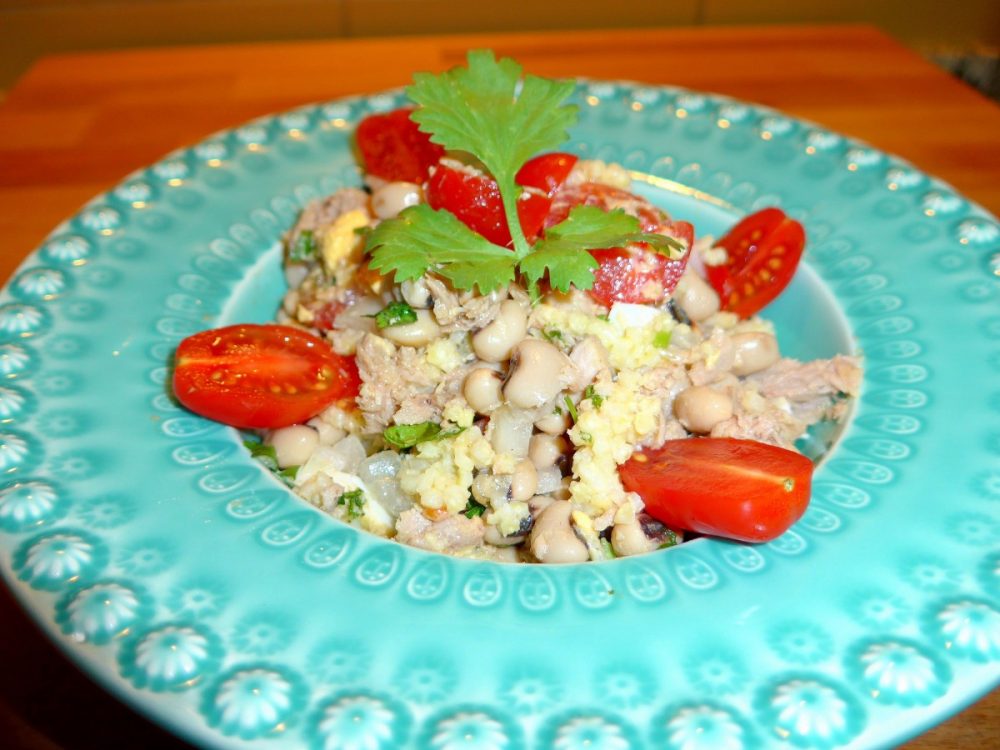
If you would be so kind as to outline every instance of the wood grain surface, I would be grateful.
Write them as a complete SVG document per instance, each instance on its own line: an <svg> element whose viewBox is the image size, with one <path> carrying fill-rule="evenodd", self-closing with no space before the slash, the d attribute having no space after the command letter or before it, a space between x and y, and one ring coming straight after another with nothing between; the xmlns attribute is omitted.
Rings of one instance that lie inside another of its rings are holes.
<svg viewBox="0 0 1000 750"><path fill-rule="evenodd" d="M531 73L666 83L720 93L771 106L864 141L913 162L995 213L1000 212L1000 108L873 28L816 26L484 35L154 49L53 57L41 60L10 93L0 110L0 279L6 279L47 233L88 199L168 152L254 117L307 103L406 84L413 70L440 70L460 62L469 47L487 47L519 59ZM185 746L115 701L75 670L37 630L0 585L0 745L19 748L179 748ZM904 746L910 750L1000 748L1000 691L996 691L958 716Z"/></svg>

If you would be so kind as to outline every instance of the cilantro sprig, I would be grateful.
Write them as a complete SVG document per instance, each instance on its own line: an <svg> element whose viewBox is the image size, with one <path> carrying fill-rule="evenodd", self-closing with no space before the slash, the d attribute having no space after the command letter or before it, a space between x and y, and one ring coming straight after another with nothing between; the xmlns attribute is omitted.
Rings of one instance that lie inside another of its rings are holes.
<svg viewBox="0 0 1000 750"><path fill-rule="evenodd" d="M638 220L620 210L605 212L595 207L580 206L572 209L565 220L552 227L532 246L522 232L516 206L521 190L514 179L521 166L537 153L556 148L568 138L568 130L577 119L577 106L565 103L575 85L570 81L554 81L522 73L522 66L507 57L497 61L491 51L470 51L466 65L438 75L418 73L406 93L419 106L411 117L433 141L449 150L471 153L496 179L514 248L497 246L464 225L451 213L422 204L405 209L396 218L381 222L366 238L373 270L394 275L397 282L416 279L430 271L450 281L456 289L486 293L515 280L520 272L534 294L545 275L553 288L566 293L572 287L591 289L598 264L587 251L643 242L660 252L684 251L680 242L661 235L641 232Z"/></svg>

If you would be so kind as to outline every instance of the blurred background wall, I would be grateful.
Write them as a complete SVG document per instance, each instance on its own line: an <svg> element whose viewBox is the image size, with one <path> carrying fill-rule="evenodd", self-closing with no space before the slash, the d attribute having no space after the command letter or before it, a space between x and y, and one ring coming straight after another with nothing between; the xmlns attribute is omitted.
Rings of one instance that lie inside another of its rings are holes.
<svg viewBox="0 0 1000 750"><path fill-rule="evenodd" d="M919 52L938 61L990 93L998 94L997 50L1000 46L1000 0L498 0L156 0L0 0L0 92L10 86L37 57L50 53L142 46L504 30L525 31L554 28L572 29L727 24L862 22L875 24Z"/></svg>

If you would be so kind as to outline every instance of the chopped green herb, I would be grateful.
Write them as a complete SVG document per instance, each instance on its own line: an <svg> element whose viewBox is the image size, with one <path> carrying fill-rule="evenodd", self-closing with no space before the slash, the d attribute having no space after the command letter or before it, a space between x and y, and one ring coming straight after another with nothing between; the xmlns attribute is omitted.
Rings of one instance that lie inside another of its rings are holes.
<svg viewBox="0 0 1000 750"><path fill-rule="evenodd" d="M349 520L354 520L361 517L364 513L363 507L365 500L362 489L356 489L341 494L337 501L337 505L342 506L346 506L346 514Z"/></svg>
<svg viewBox="0 0 1000 750"><path fill-rule="evenodd" d="M278 465L276 453L274 447L255 440L246 440L242 442L249 451L251 456L271 471L278 471Z"/></svg>
<svg viewBox="0 0 1000 750"><path fill-rule="evenodd" d="M388 445L400 450L409 449L420 443L448 438L460 434L464 428L443 432L439 424L432 422L425 422L415 424L393 425L383 430L383 438Z"/></svg>
<svg viewBox="0 0 1000 750"><path fill-rule="evenodd" d="M486 509L486 507L478 502L474 499L470 498L464 511L464 515L470 519L478 516L482 516Z"/></svg>
<svg viewBox="0 0 1000 750"><path fill-rule="evenodd" d="M604 552L606 559L613 559L617 557L617 556L609 539L601 538L600 540L601 546Z"/></svg>
<svg viewBox="0 0 1000 750"><path fill-rule="evenodd" d="M609 315L607 314L600 314L596 316L597 318L606 322L609 322Z"/></svg>
<svg viewBox="0 0 1000 750"><path fill-rule="evenodd" d="M587 386L584 393L584 397L590 400L595 408L595 409L599 409L604 401L604 397L597 393L593 385L592 384Z"/></svg>
<svg viewBox="0 0 1000 750"><path fill-rule="evenodd" d="M549 341L553 343L562 342L563 338L562 332L557 329L543 329L542 332L543 336Z"/></svg>
<svg viewBox="0 0 1000 750"><path fill-rule="evenodd" d="M659 331L654 335L653 342L654 346L661 349L667 349L670 345L672 335L670 331Z"/></svg>
<svg viewBox="0 0 1000 750"><path fill-rule="evenodd" d="M274 447L256 440L246 440L242 442L254 459L284 482L288 487L293 485L299 466L294 466L280 469L277 459L276 451Z"/></svg>
<svg viewBox="0 0 1000 750"><path fill-rule="evenodd" d="M553 414L561 416L563 415L563 410L557 405L555 405L553 410Z"/></svg>
<svg viewBox="0 0 1000 750"><path fill-rule="evenodd" d="M658 549L663 549L675 546L679 543L679 539L677 534L673 531L668 529L666 538L663 543L661 543Z"/></svg>
<svg viewBox="0 0 1000 750"><path fill-rule="evenodd" d="M580 432L579 434L581 441L585 444L593 444L593 436L588 432Z"/></svg>
<svg viewBox="0 0 1000 750"><path fill-rule="evenodd" d="M568 411L574 423L578 420L578 412L576 406L571 399L569 395L566 395L564 400Z"/></svg>
<svg viewBox="0 0 1000 750"><path fill-rule="evenodd" d="M404 302L393 302L373 316L379 329L412 323L417 320L417 314L410 305Z"/></svg>
<svg viewBox="0 0 1000 750"><path fill-rule="evenodd" d="M315 258L318 248L314 232L315 231L306 229L299 232L289 250L289 260L296 262L305 262Z"/></svg>
<svg viewBox="0 0 1000 750"><path fill-rule="evenodd" d="M683 252L682 244L663 235L640 233L639 221L620 210L607 213L596 207L576 206L564 221L548 229L533 246L525 239L516 210L521 189L514 179L521 166L539 152L554 149L564 141L577 116L577 106L564 104L575 85L570 81L557 82L530 75L522 77L522 66L508 58L497 61L491 51L469 51L466 65L438 75L418 73L406 93L418 106L411 117L435 144L473 155L496 180L508 225L512 235L513 250L489 242L446 211L437 211L422 203L408 208L392 219L383 221L366 237L372 270L394 274L396 282L417 279L429 270L449 280L455 288L486 293L515 280L519 271L526 279L532 300L539 296L539 283L546 274L552 287L567 293L571 285L581 289L591 289L598 264L587 250L645 242L659 252Z"/></svg>

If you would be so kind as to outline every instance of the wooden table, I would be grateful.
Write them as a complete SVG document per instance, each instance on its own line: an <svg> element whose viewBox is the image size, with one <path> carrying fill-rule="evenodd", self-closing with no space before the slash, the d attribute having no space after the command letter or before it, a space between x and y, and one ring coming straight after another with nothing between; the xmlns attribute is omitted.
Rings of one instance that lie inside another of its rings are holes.
<svg viewBox="0 0 1000 750"><path fill-rule="evenodd" d="M460 62L469 47L489 47L520 60L529 71L544 75L643 80L717 92L764 104L816 121L908 159L996 213L1000 212L1000 108L870 27L742 28L660 30L439 37L163 49L52 57L41 60L10 93L0 110L0 279L6 279L49 230L89 198L171 150L251 118L309 102L407 84L413 70L440 70ZM184 745L131 712L80 674L43 638L0 585L0 733L4 745L37 749L109 747L178 748ZM906 747L912 750L1000 747L1000 690Z"/></svg>

